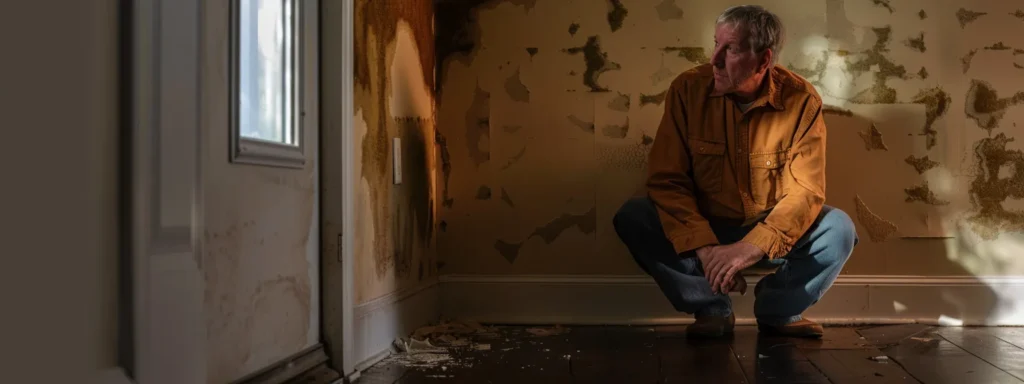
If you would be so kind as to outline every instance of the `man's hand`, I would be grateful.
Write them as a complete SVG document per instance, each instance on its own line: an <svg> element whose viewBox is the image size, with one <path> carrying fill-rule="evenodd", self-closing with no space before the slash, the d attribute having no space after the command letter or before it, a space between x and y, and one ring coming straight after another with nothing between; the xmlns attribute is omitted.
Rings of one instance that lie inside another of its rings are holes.
<svg viewBox="0 0 1024 384"><path fill-rule="evenodd" d="M737 273L755 264L764 257L764 253L760 248L742 241L727 245L708 247L704 247L697 250L697 255L704 266L705 276L709 282L714 293L723 293L728 292Z"/></svg>

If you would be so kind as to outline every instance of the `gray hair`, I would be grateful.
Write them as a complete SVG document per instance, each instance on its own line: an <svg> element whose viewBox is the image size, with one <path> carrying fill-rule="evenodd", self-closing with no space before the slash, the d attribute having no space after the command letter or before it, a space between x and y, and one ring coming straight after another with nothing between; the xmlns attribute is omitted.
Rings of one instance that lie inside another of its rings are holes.
<svg viewBox="0 0 1024 384"><path fill-rule="evenodd" d="M748 42L753 52L762 53L767 49L771 49L773 53L770 67L777 63L779 55L784 43L784 29L781 19L776 15L761 6L755 5L741 5L728 8L717 18L716 25L725 23L744 27L748 34Z"/></svg>

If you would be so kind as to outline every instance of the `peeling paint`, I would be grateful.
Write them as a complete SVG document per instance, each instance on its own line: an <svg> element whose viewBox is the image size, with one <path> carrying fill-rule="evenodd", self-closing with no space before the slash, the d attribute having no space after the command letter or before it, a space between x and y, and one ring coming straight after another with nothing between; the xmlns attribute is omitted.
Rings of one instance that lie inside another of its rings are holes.
<svg viewBox="0 0 1024 384"><path fill-rule="evenodd" d="M855 196L856 212L858 219L862 226L866 228L871 241L876 242L885 242L898 232L898 226L892 222L887 220L872 212L859 195Z"/></svg>
<svg viewBox="0 0 1024 384"><path fill-rule="evenodd" d="M986 12L976 12L968 10L964 8L961 8L957 11L956 16L962 29L966 27L966 25L987 14Z"/></svg>
<svg viewBox="0 0 1024 384"><path fill-rule="evenodd" d="M676 52L680 58L681 57L695 64L705 64L711 62L703 47L664 47L660 49L665 52Z"/></svg>
<svg viewBox="0 0 1024 384"><path fill-rule="evenodd" d="M568 31L571 36L575 36L580 27L580 24L576 23L571 23L573 24L570 24Z"/></svg>
<svg viewBox="0 0 1024 384"><path fill-rule="evenodd" d="M526 152L527 147L524 146L518 153L506 162L501 168L501 170L505 170L509 168L520 160L522 159Z"/></svg>
<svg viewBox="0 0 1024 384"><path fill-rule="evenodd" d="M506 203L509 207L515 208L515 204L514 204L506 190L503 188L501 188L501 200Z"/></svg>
<svg viewBox="0 0 1024 384"><path fill-rule="evenodd" d="M595 130L595 124L591 122L584 121L580 119L574 115L569 115L568 119L572 124L578 127L587 132L593 133Z"/></svg>
<svg viewBox="0 0 1024 384"><path fill-rule="evenodd" d="M539 49L535 47L529 47L527 48L526 49L527 53L531 56L531 58L536 55L539 51Z"/></svg>
<svg viewBox="0 0 1024 384"><path fill-rule="evenodd" d="M491 189L487 186L483 185L479 187L476 195L476 199L481 200L487 200L491 198L492 193Z"/></svg>
<svg viewBox="0 0 1024 384"><path fill-rule="evenodd" d="M661 21L676 20L683 18L683 10L675 4L675 0L662 0L655 8Z"/></svg>
<svg viewBox="0 0 1024 384"><path fill-rule="evenodd" d="M918 74L921 79L927 79L929 75L929 74L926 68L924 67L923 67L919 70Z"/></svg>
<svg viewBox="0 0 1024 384"><path fill-rule="evenodd" d="M885 143L884 143L882 135L874 124L871 124L870 128L866 131L858 132L859 136L864 140L866 150L870 151L873 150L880 150L889 151Z"/></svg>
<svg viewBox="0 0 1024 384"><path fill-rule="evenodd" d="M827 33L830 38L839 41L855 41L854 32L855 28L854 24L850 21L846 13L845 0L826 0L826 15L825 13Z"/></svg>
<svg viewBox="0 0 1024 384"><path fill-rule="evenodd" d="M662 92L654 95L650 95L640 94L640 105L641 107L648 104L654 104L661 105L664 101L666 99L667 91Z"/></svg>
<svg viewBox="0 0 1024 384"><path fill-rule="evenodd" d="M905 160L905 162L915 168L918 174L922 174L928 170L938 167L939 163L929 159L929 156L920 157L916 157L910 154Z"/></svg>
<svg viewBox="0 0 1024 384"><path fill-rule="evenodd" d="M622 26L624 19L628 16L628 11L623 4L621 0L607 0L608 2L609 10L607 15L607 19L612 32L619 30Z"/></svg>
<svg viewBox="0 0 1024 384"><path fill-rule="evenodd" d="M629 122L628 117L624 125L614 125L612 124L604 126L602 130L602 134L606 137L620 139L624 138L627 136L629 129Z"/></svg>
<svg viewBox="0 0 1024 384"><path fill-rule="evenodd" d="M921 134L926 137L926 148L930 149L936 145L937 141L937 132L933 127L936 121L947 113L952 102L952 100L948 93L938 87L922 90L912 99L912 103L923 104L926 106L926 121Z"/></svg>
<svg viewBox="0 0 1024 384"><path fill-rule="evenodd" d="M918 14L919 18L922 20L926 19L927 17L927 13L924 11L926 10L921 9Z"/></svg>
<svg viewBox="0 0 1024 384"><path fill-rule="evenodd" d="M586 65L583 82L589 88L591 92L606 92L609 90L599 85L598 80L601 74L608 71L622 69L619 64L609 61L605 52L601 51L599 36L590 36L585 45L581 47L575 47L563 50L563 52L573 55L583 53L583 57Z"/></svg>
<svg viewBox="0 0 1024 384"><path fill-rule="evenodd" d="M613 169L637 171L641 170L646 166L648 159L649 147L653 143L654 139L648 135L644 134L639 142L617 145L598 146L597 151L597 159L602 169Z"/></svg>
<svg viewBox="0 0 1024 384"><path fill-rule="evenodd" d="M520 76L520 71L516 69L516 72L505 81L504 88L513 101L522 102L530 102L530 91L522 82Z"/></svg>
<svg viewBox="0 0 1024 384"><path fill-rule="evenodd" d="M966 54L961 58L962 68L963 73L966 74L970 69L973 58L977 52L977 49L972 49Z"/></svg>
<svg viewBox="0 0 1024 384"><path fill-rule="evenodd" d="M911 48L920 52L926 52L926 48L924 40L924 34L922 31L919 36L915 38L909 38L903 43L907 46Z"/></svg>
<svg viewBox="0 0 1024 384"><path fill-rule="evenodd" d="M1024 21L1024 11L1017 9L1015 12L1009 13L1010 15L1015 17L1023 21Z"/></svg>
<svg viewBox="0 0 1024 384"><path fill-rule="evenodd" d="M1000 41L989 46L985 46L984 49L989 50L1001 51L1004 50L1010 50L1011 48Z"/></svg>
<svg viewBox="0 0 1024 384"><path fill-rule="evenodd" d="M974 148L974 154L977 161L975 178L970 185L970 197L976 211L968 220L979 234L988 239L993 239L1002 231L1024 232L1024 212L1007 210L1002 204L1010 198L1019 199L1024 198L1024 153L1020 150L1006 150L1007 144L1015 140L1001 132L994 137L981 139Z"/></svg>
<svg viewBox="0 0 1024 384"><path fill-rule="evenodd" d="M571 228L575 227L585 234L591 234L595 232L597 224L596 219L596 207L591 207L589 211L580 215L565 213L541 227L537 228L521 242L517 243L511 243L500 240L496 241L494 248L511 264L518 258L519 250L524 242L534 237L540 237L546 244L550 244L556 240L563 232Z"/></svg>
<svg viewBox="0 0 1024 384"><path fill-rule="evenodd" d="M948 205L950 202L939 199L931 189L926 181L921 185L904 189L906 196L905 202L920 202L931 205Z"/></svg>
<svg viewBox="0 0 1024 384"><path fill-rule="evenodd" d="M890 13L890 14L894 13L894 10L890 4L890 0L872 0L874 4L874 5L886 8Z"/></svg>
<svg viewBox="0 0 1024 384"><path fill-rule="evenodd" d="M479 83L475 90L473 102L466 114L466 142L470 156L476 165L479 165L490 160L490 124L489 120L490 106L490 97L489 93L480 88Z"/></svg>
<svg viewBox="0 0 1024 384"><path fill-rule="evenodd" d="M891 41L891 27L871 28L876 37L876 41L872 48L861 53L865 58L859 61L853 61L848 56L846 59L848 71L857 74L872 72L875 79L874 85L869 89L862 92L850 100L854 102L868 104L892 104L897 103L896 90L887 85L887 79L892 78L905 78L907 71L903 65L897 65L883 54L890 52L888 46Z"/></svg>
<svg viewBox="0 0 1024 384"><path fill-rule="evenodd" d="M619 93L619 95L611 100L609 102L607 106L611 109L622 112L628 112L630 107L630 98L628 94Z"/></svg>
<svg viewBox="0 0 1024 384"><path fill-rule="evenodd" d="M976 122L979 127L985 129L990 132L998 126L999 122L1004 116L1007 108L1024 102L1024 91L1018 92L1012 97L1008 98L999 98L998 94L989 83L981 80L973 79L966 97L965 113Z"/></svg>
<svg viewBox="0 0 1024 384"><path fill-rule="evenodd" d="M837 115L841 116L852 117L853 113L851 110L832 105L826 104L823 108L823 113L827 115Z"/></svg>

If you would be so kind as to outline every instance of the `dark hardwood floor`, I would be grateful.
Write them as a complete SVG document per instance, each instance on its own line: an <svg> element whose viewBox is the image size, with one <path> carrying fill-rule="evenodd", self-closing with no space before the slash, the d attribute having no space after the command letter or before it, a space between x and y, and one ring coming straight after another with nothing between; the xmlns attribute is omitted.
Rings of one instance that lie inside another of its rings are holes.
<svg viewBox="0 0 1024 384"><path fill-rule="evenodd" d="M730 339L697 342L684 337L684 326L639 327L573 327L569 328L477 327L454 327L422 333L432 344L409 347L407 352L397 353L365 371L355 384L406 383L713 383L952 383L961 384L1024 383L1024 328L960 328L907 325L868 327L830 327L821 341L759 336L755 327L739 327Z"/></svg>

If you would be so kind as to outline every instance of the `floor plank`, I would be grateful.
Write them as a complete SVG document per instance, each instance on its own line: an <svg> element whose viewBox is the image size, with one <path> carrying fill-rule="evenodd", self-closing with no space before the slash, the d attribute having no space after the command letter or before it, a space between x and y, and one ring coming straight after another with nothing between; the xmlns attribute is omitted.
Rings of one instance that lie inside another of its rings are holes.
<svg viewBox="0 0 1024 384"><path fill-rule="evenodd" d="M1001 339L981 328L941 328L936 333L955 345L979 358L1019 379L1024 380L1024 349Z"/></svg>
<svg viewBox="0 0 1024 384"><path fill-rule="evenodd" d="M890 358L894 360L917 379L925 383L931 384L990 383L994 384L1011 383L1024 383L1013 376L1005 372L937 335L932 333L921 333L903 340L894 346L886 348L881 350Z"/></svg>
<svg viewBox="0 0 1024 384"><path fill-rule="evenodd" d="M746 327L738 330L732 347L749 383L829 383L828 378L810 362L797 345L805 341L800 339L760 336L755 327Z"/></svg>
<svg viewBox="0 0 1024 384"><path fill-rule="evenodd" d="M871 348L866 349L808 350L804 352L813 364L826 375L831 382L837 384L852 384L867 383L871 384L920 383L895 362L881 363L870 359L884 354L879 350Z"/></svg>

